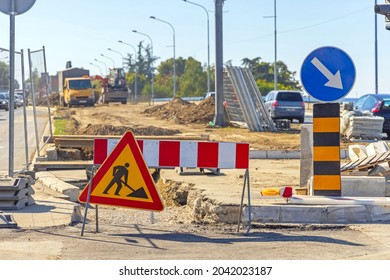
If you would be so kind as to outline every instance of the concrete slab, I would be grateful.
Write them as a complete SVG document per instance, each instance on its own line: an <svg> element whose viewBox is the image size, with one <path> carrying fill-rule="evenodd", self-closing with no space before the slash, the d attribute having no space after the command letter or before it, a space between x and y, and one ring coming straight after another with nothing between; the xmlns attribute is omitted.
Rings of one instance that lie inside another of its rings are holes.
<svg viewBox="0 0 390 280"><path fill-rule="evenodd" d="M377 176L341 176L341 196L366 197L386 197L386 182L385 177Z"/></svg>

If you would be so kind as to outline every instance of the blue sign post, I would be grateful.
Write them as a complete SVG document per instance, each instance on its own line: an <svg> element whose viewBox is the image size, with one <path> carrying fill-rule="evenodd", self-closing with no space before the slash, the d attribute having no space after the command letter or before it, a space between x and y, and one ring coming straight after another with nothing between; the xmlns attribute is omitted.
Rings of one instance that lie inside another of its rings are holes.
<svg viewBox="0 0 390 280"><path fill-rule="evenodd" d="M319 100L328 102L338 100L347 95L352 88L355 80L356 73L354 64L350 57L341 49L334 47L321 47L311 52L305 59L302 65L301 72L301 81L306 91L313 97Z"/></svg>

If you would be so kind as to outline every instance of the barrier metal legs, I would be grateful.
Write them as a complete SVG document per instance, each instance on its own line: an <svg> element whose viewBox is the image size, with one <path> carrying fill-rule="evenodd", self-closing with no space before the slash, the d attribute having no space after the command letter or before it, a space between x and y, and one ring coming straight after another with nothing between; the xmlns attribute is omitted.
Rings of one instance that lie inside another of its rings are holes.
<svg viewBox="0 0 390 280"><path fill-rule="evenodd" d="M246 235L248 235L251 229L251 209L250 190L249 170L248 168L245 173L241 199L238 222L237 232L241 231L240 230L242 216L243 202L245 193L245 189L247 186L248 190L248 225Z"/></svg>

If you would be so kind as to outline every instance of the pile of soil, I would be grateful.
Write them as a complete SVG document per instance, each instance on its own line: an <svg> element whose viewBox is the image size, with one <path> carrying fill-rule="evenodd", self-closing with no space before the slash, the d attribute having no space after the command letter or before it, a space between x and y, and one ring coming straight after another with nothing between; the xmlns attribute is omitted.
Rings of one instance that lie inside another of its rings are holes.
<svg viewBox="0 0 390 280"><path fill-rule="evenodd" d="M172 129L168 129L151 126L147 126L143 127L139 126L117 126L102 124L88 124L87 126L77 130L74 135L123 135L125 132L130 131L135 135L150 136L159 136L180 134L181 132L180 130Z"/></svg>
<svg viewBox="0 0 390 280"><path fill-rule="evenodd" d="M143 113L149 116L152 116L161 119L173 119L176 123L181 124L188 124L192 123L203 124L207 124L214 119L215 111L215 101L213 97L208 98L203 100L198 104L191 103L177 97L167 103L160 105L155 106L151 108L146 109Z"/></svg>

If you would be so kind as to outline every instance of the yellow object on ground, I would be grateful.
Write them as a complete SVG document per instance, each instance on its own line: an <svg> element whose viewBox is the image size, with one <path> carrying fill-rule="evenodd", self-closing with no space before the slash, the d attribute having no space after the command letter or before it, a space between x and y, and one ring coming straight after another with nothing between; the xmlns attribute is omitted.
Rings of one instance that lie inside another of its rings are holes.
<svg viewBox="0 0 390 280"><path fill-rule="evenodd" d="M280 188L266 188L262 190L261 189L260 194L263 196L279 196L280 194Z"/></svg>

